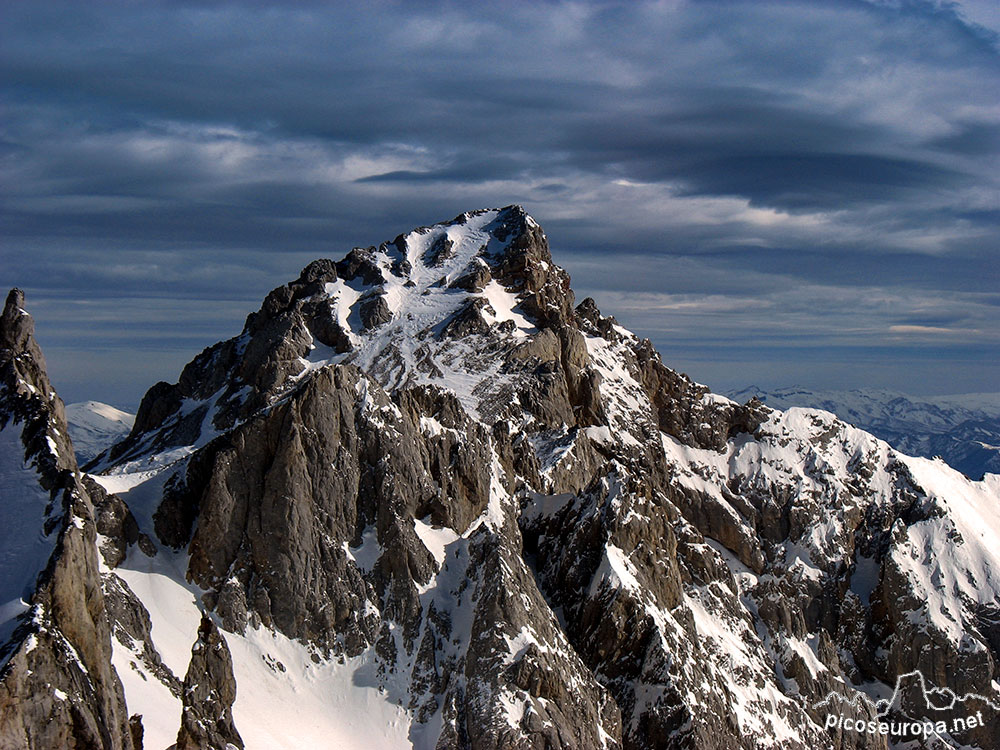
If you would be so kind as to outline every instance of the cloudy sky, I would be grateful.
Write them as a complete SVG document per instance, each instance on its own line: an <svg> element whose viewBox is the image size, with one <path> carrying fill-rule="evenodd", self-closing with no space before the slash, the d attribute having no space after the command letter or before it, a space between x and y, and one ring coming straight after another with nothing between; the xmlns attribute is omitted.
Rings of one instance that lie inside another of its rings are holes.
<svg viewBox="0 0 1000 750"><path fill-rule="evenodd" d="M739 386L884 387L918 394L1000 391L1000 4L982 2L745 2L351 3L59 3L0 1L0 285L24 287L54 382L67 401L95 398L131 408L155 380L175 380L181 366L203 347L234 334L269 289L293 277L313 257L333 257L473 208L520 203L545 227L556 260L571 273L576 291L656 343L667 363L720 390Z"/></svg>

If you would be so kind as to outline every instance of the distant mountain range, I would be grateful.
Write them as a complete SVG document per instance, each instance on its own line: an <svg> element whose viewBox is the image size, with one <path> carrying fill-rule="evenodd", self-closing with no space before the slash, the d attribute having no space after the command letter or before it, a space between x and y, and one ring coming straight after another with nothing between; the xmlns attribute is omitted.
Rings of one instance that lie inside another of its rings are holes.
<svg viewBox="0 0 1000 750"><path fill-rule="evenodd" d="M940 458L972 479L981 479L985 473L1000 473L1000 393L921 397L885 390L824 391L793 387L765 390L755 385L726 394L731 398L742 403L755 396L772 408L783 410L793 407L819 408L831 412L843 420L872 433L906 454Z"/></svg>

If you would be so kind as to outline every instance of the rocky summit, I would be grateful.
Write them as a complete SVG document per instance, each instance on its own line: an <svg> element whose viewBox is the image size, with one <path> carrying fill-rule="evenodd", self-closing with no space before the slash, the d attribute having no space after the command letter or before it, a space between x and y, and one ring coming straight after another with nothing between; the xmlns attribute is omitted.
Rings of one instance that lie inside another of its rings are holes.
<svg viewBox="0 0 1000 750"><path fill-rule="evenodd" d="M553 262L542 228L517 206L471 213L306 267L298 278L271 291L237 336L205 349L171 382L149 388L128 435L78 469L60 400L51 389L21 293L12 291L0 321L0 644L0 746L4 748L283 748L836 749L908 747L1000 748L1000 476L973 482L939 461L910 457L824 411L731 402L667 367L651 344L602 314L590 298L576 303L568 274Z"/></svg>

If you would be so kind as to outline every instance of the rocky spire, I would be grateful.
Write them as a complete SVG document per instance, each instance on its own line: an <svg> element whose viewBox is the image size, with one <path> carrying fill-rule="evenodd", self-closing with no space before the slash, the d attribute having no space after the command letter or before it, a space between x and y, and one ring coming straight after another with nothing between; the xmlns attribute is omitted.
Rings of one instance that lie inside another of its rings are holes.
<svg viewBox="0 0 1000 750"><path fill-rule="evenodd" d="M232 715L232 706L235 700L237 687L233 672L232 656L224 638L209 616L202 618L192 652L191 660L183 685L181 727L173 750L242 750L244 744L235 726Z"/></svg>
<svg viewBox="0 0 1000 750"><path fill-rule="evenodd" d="M49 383L43 359L33 335L33 319L24 309L24 294L16 288L9 293L0 321L0 428L4 452L0 459L0 549L18 554L4 559L2 603L7 604L12 593L24 602L25 612L0 625L0 746L33 748L94 747L127 750L133 747L121 684L111 664L110 624L105 608L98 563L93 503L78 473L61 401Z"/></svg>

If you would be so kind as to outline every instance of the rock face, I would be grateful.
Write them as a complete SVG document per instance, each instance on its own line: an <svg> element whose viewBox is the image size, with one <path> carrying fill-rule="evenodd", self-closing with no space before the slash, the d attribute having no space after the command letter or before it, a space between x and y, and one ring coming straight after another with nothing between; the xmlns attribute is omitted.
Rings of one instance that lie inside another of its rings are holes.
<svg viewBox="0 0 1000 750"><path fill-rule="evenodd" d="M207 349L185 368L176 384L157 383L144 397L131 435L95 460L94 519L105 564L104 603L114 635L113 660L148 747L298 747L318 744L428 748L885 748L908 739L843 728L885 715L878 702L908 673L995 711L999 668L1000 479L971 482L939 463L910 458L826 413L730 402L667 367L654 349L585 300L576 304L567 273L554 264L542 229L518 207L469 213L334 260L316 260L294 281L272 291L238 336ZM942 742L985 749L1000 744L999 715L994 722L948 734ZM897 689L898 715L920 718L922 693Z"/></svg>
<svg viewBox="0 0 1000 750"><path fill-rule="evenodd" d="M99 576L94 503L80 477L69 439L62 405L45 375L45 364L33 336L33 322L24 309L23 293L15 289L8 296L0 321L0 433L5 454L0 460L0 542L3 564L4 622L0 627L0 746L7 748L133 748L121 683L111 663L110 625ZM11 593L19 598L8 604Z"/></svg>
<svg viewBox="0 0 1000 750"><path fill-rule="evenodd" d="M236 689L231 655L224 639L215 625L208 616L203 616L192 652L191 660L183 686L183 712L175 750L243 750L243 742L234 724L231 710L236 696Z"/></svg>

